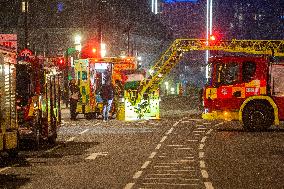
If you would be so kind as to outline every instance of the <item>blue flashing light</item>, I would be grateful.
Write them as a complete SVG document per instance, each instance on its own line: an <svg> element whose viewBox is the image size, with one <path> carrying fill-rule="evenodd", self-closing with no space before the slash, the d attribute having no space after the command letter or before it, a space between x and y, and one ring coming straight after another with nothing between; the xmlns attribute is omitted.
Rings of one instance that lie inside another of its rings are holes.
<svg viewBox="0 0 284 189"><path fill-rule="evenodd" d="M59 2L57 5L57 8L58 12L62 12L64 8L64 6L63 2Z"/></svg>

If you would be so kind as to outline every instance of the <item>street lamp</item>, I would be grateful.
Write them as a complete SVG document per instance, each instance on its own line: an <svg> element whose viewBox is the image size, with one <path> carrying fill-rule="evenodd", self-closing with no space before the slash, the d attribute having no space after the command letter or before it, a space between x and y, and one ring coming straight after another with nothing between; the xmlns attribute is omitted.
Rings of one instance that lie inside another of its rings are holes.
<svg viewBox="0 0 284 189"><path fill-rule="evenodd" d="M165 91L166 95L168 95L169 83L167 81L163 84L165 84L165 88L167 90Z"/></svg>
<svg viewBox="0 0 284 189"><path fill-rule="evenodd" d="M207 0L207 6L206 13L207 11L206 18L206 45L209 45L209 39L212 34L212 24L213 26L212 17L213 17L212 8L213 0ZM206 69L206 79L210 78L209 77L209 71L208 64L207 64ZM206 64L207 62L208 63L209 57L210 53L209 55L209 50L206 50Z"/></svg>
<svg viewBox="0 0 284 189"><path fill-rule="evenodd" d="M79 51L80 52L81 52L82 46L81 45L81 41L82 37L80 35L76 35L74 39L75 50Z"/></svg>

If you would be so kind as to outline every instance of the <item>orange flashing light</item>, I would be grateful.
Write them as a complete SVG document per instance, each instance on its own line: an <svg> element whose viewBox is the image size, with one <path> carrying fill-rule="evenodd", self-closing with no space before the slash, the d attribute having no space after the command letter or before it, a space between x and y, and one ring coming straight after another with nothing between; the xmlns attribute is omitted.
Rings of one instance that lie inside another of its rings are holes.
<svg viewBox="0 0 284 189"><path fill-rule="evenodd" d="M215 41L216 39L217 38L213 35L211 35L209 39L212 41Z"/></svg>

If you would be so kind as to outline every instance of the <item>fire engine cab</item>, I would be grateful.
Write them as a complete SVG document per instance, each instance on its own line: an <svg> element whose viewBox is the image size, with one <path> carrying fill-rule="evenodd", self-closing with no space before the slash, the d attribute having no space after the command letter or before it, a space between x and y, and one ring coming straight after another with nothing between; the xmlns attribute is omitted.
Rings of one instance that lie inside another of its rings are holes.
<svg viewBox="0 0 284 189"><path fill-rule="evenodd" d="M209 59L210 76L207 85L204 89L203 94L204 112L202 116L205 119L213 119L240 120L243 124L245 129L252 130L267 129L273 124L278 125L280 120L284 120L284 62L282 62L278 59L269 57L243 56L224 56L222 57L213 57Z"/></svg>

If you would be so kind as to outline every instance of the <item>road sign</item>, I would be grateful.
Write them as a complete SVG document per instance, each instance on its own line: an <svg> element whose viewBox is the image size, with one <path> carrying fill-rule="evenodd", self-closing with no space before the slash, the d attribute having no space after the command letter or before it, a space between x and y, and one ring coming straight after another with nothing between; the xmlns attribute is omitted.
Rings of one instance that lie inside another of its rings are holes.
<svg viewBox="0 0 284 189"><path fill-rule="evenodd" d="M31 50L26 48L22 50L21 50L19 54L20 54L21 57L31 57L33 54Z"/></svg>
<svg viewBox="0 0 284 189"><path fill-rule="evenodd" d="M1 45L14 50L16 51L17 49L17 35L15 34L0 34L0 45Z"/></svg>

